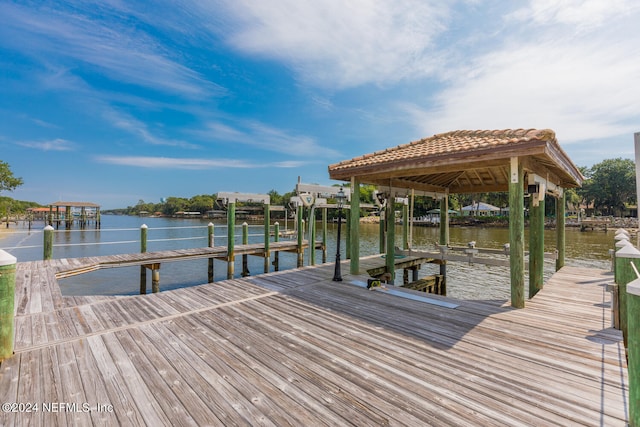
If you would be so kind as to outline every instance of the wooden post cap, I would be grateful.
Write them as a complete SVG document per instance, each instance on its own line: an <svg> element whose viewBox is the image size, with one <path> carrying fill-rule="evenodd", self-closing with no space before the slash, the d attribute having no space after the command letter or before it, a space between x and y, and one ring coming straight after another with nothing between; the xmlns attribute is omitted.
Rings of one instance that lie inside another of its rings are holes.
<svg viewBox="0 0 640 427"><path fill-rule="evenodd" d="M615 243L615 247L619 249L620 248L622 248L626 246L633 245L628 241L630 240L622 239L624 240L619 240Z"/></svg>
<svg viewBox="0 0 640 427"><path fill-rule="evenodd" d="M17 258L5 251L0 249L0 266L4 266L16 264L17 260Z"/></svg>
<svg viewBox="0 0 640 427"><path fill-rule="evenodd" d="M640 296L640 279L636 279L627 284L627 288L626 290L627 294L630 294L636 296Z"/></svg>
<svg viewBox="0 0 640 427"><path fill-rule="evenodd" d="M616 252L616 257L621 258L640 258L640 251L631 245L629 244L630 245L626 245L620 249Z"/></svg>

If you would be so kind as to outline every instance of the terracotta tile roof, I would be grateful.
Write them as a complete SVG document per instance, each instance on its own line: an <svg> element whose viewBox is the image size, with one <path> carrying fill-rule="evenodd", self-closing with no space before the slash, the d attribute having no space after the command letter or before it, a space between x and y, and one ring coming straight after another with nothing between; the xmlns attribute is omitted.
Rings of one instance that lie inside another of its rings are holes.
<svg viewBox="0 0 640 427"><path fill-rule="evenodd" d="M50 206L57 207L55 206L64 207L81 207L98 208L101 206L100 205L90 202L84 202L62 201L56 201L58 202L51 203Z"/></svg>
<svg viewBox="0 0 640 427"><path fill-rule="evenodd" d="M508 145L532 141L550 141L558 145L554 131L547 129L540 130L534 129L506 129L504 130L460 130L439 134L416 141L368 154L328 166L330 171L346 168L385 163L400 160L407 160L434 156L447 155L462 152L482 151Z"/></svg>
<svg viewBox="0 0 640 427"><path fill-rule="evenodd" d="M357 176L361 182L377 185L391 185L395 187L419 189L426 191L474 192L503 191L508 188L510 172L510 158L515 157L522 158L527 172L541 176L566 189L581 185L583 178L579 171L559 145L554 132L549 129L506 129L502 130L461 130L440 134L333 164L328 167L330 179L347 180Z"/></svg>

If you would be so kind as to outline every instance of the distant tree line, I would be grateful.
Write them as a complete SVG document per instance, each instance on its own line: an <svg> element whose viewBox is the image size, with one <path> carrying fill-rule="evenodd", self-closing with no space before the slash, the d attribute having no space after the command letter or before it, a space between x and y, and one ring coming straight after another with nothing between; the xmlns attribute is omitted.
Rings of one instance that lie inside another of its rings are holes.
<svg viewBox="0 0 640 427"><path fill-rule="evenodd" d="M630 207L636 207L637 202L635 164L631 159L614 158L605 160L589 168L583 167L579 168L585 179L581 188L565 190L565 198L569 206L575 209L586 206L589 214L623 216ZM191 196L191 198L169 197L157 203L150 203L140 199L137 204L126 208L102 211L108 213L131 215L139 215L143 212L171 216L179 212L199 212L203 214L209 211L222 208L216 204L217 194ZM476 202L485 202L501 208L508 206L508 193L475 193L473 194L455 194L450 196L449 203L451 209L456 210ZM4 196L0 196L0 215L24 213L27 208L42 206L37 203L17 200ZM23 183L22 178L15 177L8 164L0 160L0 191L12 191ZM439 208L439 201L428 198L416 198L414 205L414 216L424 216L430 209ZM272 205L287 206L295 191L279 194L275 189L268 192ZM362 203L374 203L374 185L363 185L360 190ZM545 205L546 214L551 216L555 215L555 204L550 197Z"/></svg>

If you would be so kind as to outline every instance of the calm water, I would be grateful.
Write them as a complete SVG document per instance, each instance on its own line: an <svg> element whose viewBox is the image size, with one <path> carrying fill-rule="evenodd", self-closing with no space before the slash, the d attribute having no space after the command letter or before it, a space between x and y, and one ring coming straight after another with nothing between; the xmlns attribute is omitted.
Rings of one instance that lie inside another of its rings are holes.
<svg viewBox="0 0 640 427"><path fill-rule="evenodd" d="M144 218L128 216L103 216L101 230L59 230L54 233L54 258L68 258L140 252L140 227L143 223L149 226L147 251L202 247L207 245L207 226L209 220L190 219ZM451 297L473 299L508 300L510 293L508 268L464 263L448 263L448 292ZM59 281L64 295L116 295L137 293L139 288L139 266L102 270ZM593 231L581 232L576 229L566 228L566 264L607 269L610 265L608 250L613 247L614 232ZM162 290L207 283L207 259L199 260L163 263L160 272L160 285ZM15 232L0 239L0 247L23 261L42 260L43 223L37 223L30 232L20 223ZM479 248L501 248L509 240L507 228L451 227L450 240L452 246L464 246L470 241L476 241ZM377 224L361 224L361 256L377 254L379 246ZM438 229L431 227L415 227L413 233L413 248L432 250L438 242ZM329 224L328 237L328 261L335 260L336 233L337 224ZM225 221L215 223L215 246L227 244ZM263 224L249 226L249 242L261 242L263 238ZM280 253L281 270L296 267L296 254ZM258 257L249 257L249 270L253 275L263 272L263 259ZM545 251L553 251L555 247L555 230L546 230L545 235ZM215 260L215 281L226 279L226 263ZM427 265L420 272L420 276L437 273L439 266ZM545 276L551 276L556 264L548 260L545 264ZM236 244L241 242L241 226L236 227ZM238 257L235 272L240 275L242 257ZM321 253L317 251L316 260L321 263ZM341 252L344 257L345 249L343 240ZM280 221L281 230L285 229L285 223ZM294 222L288 221L286 225L292 227ZM401 229L397 228L398 240ZM306 253L305 264L309 260Z"/></svg>

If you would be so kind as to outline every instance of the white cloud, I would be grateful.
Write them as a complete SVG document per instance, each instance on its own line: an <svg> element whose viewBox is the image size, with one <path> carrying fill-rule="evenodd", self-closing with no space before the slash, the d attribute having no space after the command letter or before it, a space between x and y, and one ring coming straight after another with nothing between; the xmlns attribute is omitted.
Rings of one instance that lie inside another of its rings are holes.
<svg viewBox="0 0 640 427"><path fill-rule="evenodd" d="M159 157L141 156L97 156L95 159L99 162L126 166L130 166L157 169L197 169L228 168L249 168L256 166L240 160L228 159L214 159L182 158Z"/></svg>
<svg viewBox="0 0 640 427"><path fill-rule="evenodd" d="M634 0L565 0L561 1L553 0L532 0L528 6L514 12L512 16L523 21L535 23L542 26L548 26L558 24L568 25L586 31L604 25L611 19L617 16L630 14L638 10L639 4Z"/></svg>
<svg viewBox="0 0 640 427"><path fill-rule="evenodd" d="M532 2L532 8L518 11L517 31L506 28L500 45L494 46L491 52L473 58L467 63L452 64L450 85L437 94L432 105L402 104L402 110L409 113L419 131L425 135L459 129L547 128L555 130L560 142L567 143L590 139L605 138L633 132L640 116L640 86L636 83L640 72L640 35L635 29L639 17L637 6L633 15L628 3L620 1L612 2L608 13L602 14L602 2L585 1L579 31L573 25L571 11L577 6L576 2L564 2L552 3L540 0ZM624 9L627 13L614 13Z"/></svg>
<svg viewBox="0 0 640 427"><path fill-rule="evenodd" d="M170 146L193 149L198 147L196 145L180 140L162 137L157 135L151 130L147 124L127 114L109 107L103 105L103 117L109 122L111 126L124 130L137 137L143 142L154 145Z"/></svg>
<svg viewBox="0 0 640 427"><path fill-rule="evenodd" d="M17 142L16 144L23 147L35 149L43 151L71 151L75 149L75 144L69 141L62 139L57 139L42 141L25 141Z"/></svg>
<svg viewBox="0 0 640 427"><path fill-rule="evenodd" d="M280 60L297 70L299 79L328 88L345 88L368 83L384 84L388 82L394 82L435 69L434 57L428 53L433 46L434 39L445 27L445 22L448 18L448 7L441 2L421 0L318 0L311 2L295 0L283 0L264 2L245 0L221 0L218 4L210 2L207 12L208 16L220 15L222 6L232 22L225 27L223 35L232 46L246 53Z"/></svg>
<svg viewBox="0 0 640 427"><path fill-rule="evenodd" d="M110 156L104 155L95 157L96 162L141 168L140 167L152 169L180 169L197 170L214 169L231 168L250 169L272 167L279 168L301 167L305 162L288 162L262 163L247 162L243 160L223 158L217 159L186 158L166 157L138 156Z"/></svg>
<svg viewBox="0 0 640 427"><path fill-rule="evenodd" d="M212 121L207 123L204 130L195 131L199 138L209 140L215 140L230 143L237 143L267 151L285 154L289 156L322 157L330 157L338 154L335 150L320 145L311 137L303 135L293 134L285 130L279 129L257 121L247 120L235 120L231 125L217 121Z"/></svg>
<svg viewBox="0 0 640 427"><path fill-rule="evenodd" d="M214 94L221 95L224 91L220 86L204 80L200 75L172 58L170 52L164 51L160 44L145 32L136 29L127 22L119 22L116 18L103 23L89 17L94 10L66 9L62 7L51 9L43 8L39 9L22 7L5 3L0 5L0 34L3 40L2 44L9 46L38 60L45 57L51 62L53 58L61 64L74 60L80 61L89 67L94 67L111 79L152 89L194 98L204 98Z"/></svg>

